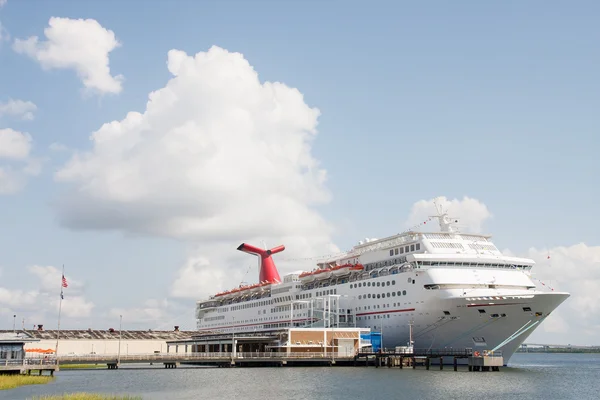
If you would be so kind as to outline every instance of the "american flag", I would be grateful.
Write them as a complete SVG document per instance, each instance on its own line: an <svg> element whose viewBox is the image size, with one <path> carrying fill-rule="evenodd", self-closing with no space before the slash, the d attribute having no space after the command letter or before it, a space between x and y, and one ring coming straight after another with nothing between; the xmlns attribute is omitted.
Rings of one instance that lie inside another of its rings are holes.
<svg viewBox="0 0 600 400"><path fill-rule="evenodd" d="M64 288L68 287L68 284L66 279L63 273L62 278L62 287Z"/></svg>

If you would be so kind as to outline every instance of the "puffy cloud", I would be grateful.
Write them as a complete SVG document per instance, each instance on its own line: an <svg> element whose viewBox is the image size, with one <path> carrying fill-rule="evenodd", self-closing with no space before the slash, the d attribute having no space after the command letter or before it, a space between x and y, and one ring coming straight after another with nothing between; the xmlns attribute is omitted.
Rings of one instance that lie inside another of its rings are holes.
<svg viewBox="0 0 600 400"><path fill-rule="evenodd" d="M19 191L25 186L28 177L38 175L41 170L41 160L30 156L32 141L30 134L20 132L9 128L0 129L0 161L3 161L0 165L0 195L5 194L11 194Z"/></svg>
<svg viewBox="0 0 600 400"><path fill-rule="evenodd" d="M326 174L310 153L320 111L307 105L299 91L282 83L261 82L256 72L243 56L216 46L192 56L177 50L169 51L167 65L172 77L164 87L151 93L144 112L129 112L123 120L106 123L91 135L92 150L76 153L56 174L57 181L70 184L73 189L56 203L61 223L73 229L108 229L178 238L198 244L176 278L171 293L180 297L196 297L221 285L239 284L237 278L249 264L256 265L256 260L234 250L243 240L260 245L263 239L273 246L283 243L287 246L286 258L332 253L337 250L330 240L332 229L312 207L329 201L330 196L325 187ZM282 271L292 267L281 262Z"/></svg>
<svg viewBox="0 0 600 400"><path fill-rule="evenodd" d="M113 308L109 310L108 315L109 319L117 319L122 315L124 320L128 324L153 323L154 325L159 323L168 317L168 308L169 304L166 299L159 300L155 299L147 299L140 307L126 308ZM193 312L189 311L190 315Z"/></svg>
<svg viewBox="0 0 600 400"><path fill-rule="evenodd" d="M0 8L2 8L7 2L7 0L0 0Z"/></svg>
<svg viewBox="0 0 600 400"><path fill-rule="evenodd" d="M492 217L492 215L485 204L476 199L470 198L466 196L461 200L457 199L450 200L443 196L436 199L426 200L421 200L413 204L410 214L405 224L407 228L415 227L428 220L430 216L437 215L436 207L434 201L437 201L438 205L442 207L443 211L448 213L449 217L458 219L460 223L456 224L460 231L474 233L481 233L483 224L488 219ZM437 223L437 220L432 220L433 224Z"/></svg>
<svg viewBox="0 0 600 400"><path fill-rule="evenodd" d="M175 297L198 299L215 293L221 289L234 282L233 276L241 277L241 271L239 267L237 269L229 268L227 269L217 266L211 264L208 258L202 255L189 257L183 267L179 270L176 278L171 287L171 295Z"/></svg>
<svg viewBox="0 0 600 400"><path fill-rule="evenodd" d="M120 93L122 89L122 82L124 78L120 75L112 76L110 72L109 61L109 53L121 45L116 38L114 32L103 27L95 19L75 19L52 17L49 21L49 26L44 31L47 41L40 41L36 35L24 40L16 39L12 48L19 53L25 54L39 62L44 69L74 69L87 89L103 93Z"/></svg>
<svg viewBox="0 0 600 400"><path fill-rule="evenodd" d="M27 157L31 149L31 144L32 140L29 134L20 132L9 128L0 129L0 158L19 159L23 159Z"/></svg>
<svg viewBox="0 0 600 400"><path fill-rule="evenodd" d="M124 120L107 123L91 136L95 148L90 152L78 154L56 175L59 181L75 183L78 187L76 203L60 209L63 222L72 227L112 228L180 237L210 238L231 236L232 231L248 236L268 231L286 234L292 224L299 234L314 231L315 226L329 230L325 223L308 205L327 201L329 196L324 187L325 173L310 155L310 143L315 132L318 110L309 108L298 91L279 83L260 83L256 73L242 55L214 47L207 52L191 57L182 52L170 50L168 65L173 77L166 87L151 93L145 114L130 112ZM94 213L90 213L90 202L94 207Z"/></svg>
<svg viewBox="0 0 600 400"><path fill-rule="evenodd" d="M597 301L600 290L600 246L589 246L583 243L579 243L568 247L562 246L549 249L530 249L527 256L535 260L537 265L532 269L532 275L540 288L569 292L572 296L559 306L539 329L545 331L543 336L535 332L533 338L537 337L552 343L573 343L577 340L582 344L598 344L597 333L600 329L600 306ZM577 332L577 339L573 338L573 332Z"/></svg>
<svg viewBox="0 0 600 400"><path fill-rule="evenodd" d="M14 313L20 316L25 315L40 320L54 321L59 304L59 292L61 281L61 272L53 266L36 266L27 267L27 272L38 280L37 288L29 290L13 289L5 287L0 287L0 314L10 314ZM69 281L69 287L63 290L65 294L62 307L62 315L68 318L90 317L94 304L86 299L80 283L67 277Z"/></svg>
<svg viewBox="0 0 600 400"><path fill-rule="evenodd" d="M34 113L37 109L37 106L33 102L29 101L17 100L9 99L8 102L0 103L0 116L6 115L13 116L20 118L24 120L32 120L34 117Z"/></svg>

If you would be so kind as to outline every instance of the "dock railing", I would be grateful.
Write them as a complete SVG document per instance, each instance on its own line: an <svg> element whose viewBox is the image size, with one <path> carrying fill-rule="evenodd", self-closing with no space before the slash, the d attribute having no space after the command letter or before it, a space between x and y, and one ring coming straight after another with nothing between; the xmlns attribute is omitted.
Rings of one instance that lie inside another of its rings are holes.
<svg viewBox="0 0 600 400"><path fill-rule="evenodd" d="M332 353L326 352L235 352L235 358L233 352L209 352L205 353L162 353L140 354L128 354L124 355L110 354L92 355L88 354L76 355L66 355L57 357L59 364L68 363L102 363L111 362L119 358L121 363L146 362L186 362L198 360L199 361L213 359L233 360L244 359L331 359ZM340 354L336 351L333 355L334 359L352 359L355 355L352 351L347 354Z"/></svg>
<svg viewBox="0 0 600 400"><path fill-rule="evenodd" d="M416 348L412 349L383 349L378 352L372 352L371 355L380 355L384 356L389 355L397 355L419 357L431 357L429 358L438 357L502 357L502 351L493 351L470 349L472 348L464 349L440 348L439 349L423 348Z"/></svg>

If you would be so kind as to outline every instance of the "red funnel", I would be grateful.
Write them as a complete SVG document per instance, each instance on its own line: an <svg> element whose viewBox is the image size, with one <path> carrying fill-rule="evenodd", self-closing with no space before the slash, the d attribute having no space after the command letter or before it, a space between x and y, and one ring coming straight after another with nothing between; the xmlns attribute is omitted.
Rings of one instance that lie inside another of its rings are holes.
<svg viewBox="0 0 600 400"><path fill-rule="evenodd" d="M261 283L265 281L271 283L281 282L281 278L273 261L271 255L282 251L286 248L282 245L269 250L262 249L243 243L236 249L247 253L256 255L260 257L260 271L259 280Z"/></svg>

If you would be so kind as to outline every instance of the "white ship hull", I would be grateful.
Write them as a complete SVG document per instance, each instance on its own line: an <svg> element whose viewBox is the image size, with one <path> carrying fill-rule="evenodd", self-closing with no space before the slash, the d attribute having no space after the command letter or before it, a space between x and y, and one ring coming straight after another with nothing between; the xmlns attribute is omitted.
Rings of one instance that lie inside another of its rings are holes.
<svg viewBox="0 0 600 400"><path fill-rule="evenodd" d="M473 303L465 301L465 297L451 297L437 301L431 301L429 305L417 306L414 312L389 313L389 318L380 319L383 326L371 328L382 332L383 347L407 346L409 339L409 322L413 322L413 340L415 349L456 349L491 350L501 351L506 363L521 344L557 306L569 297L568 293L537 293L532 295L528 293L528 298L517 298L523 294L505 293L506 300L494 300L494 305L486 301ZM440 316L440 310L452 310L450 316ZM501 345L514 335L515 339ZM528 306L532 311L524 311ZM486 310L482 314L477 310ZM536 313L542 314L539 318Z"/></svg>

